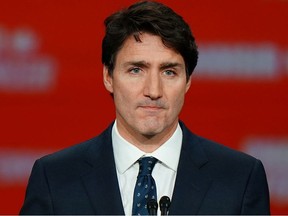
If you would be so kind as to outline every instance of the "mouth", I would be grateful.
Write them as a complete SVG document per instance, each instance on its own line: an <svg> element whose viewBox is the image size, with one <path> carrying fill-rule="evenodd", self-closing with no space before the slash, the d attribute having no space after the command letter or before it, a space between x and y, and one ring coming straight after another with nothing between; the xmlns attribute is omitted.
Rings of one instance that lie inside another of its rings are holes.
<svg viewBox="0 0 288 216"><path fill-rule="evenodd" d="M146 111L150 111L150 112L163 110L165 108L158 106L152 106L146 105L144 106L139 106L139 108L145 110Z"/></svg>
<svg viewBox="0 0 288 216"><path fill-rule="evenodd" d="M138 103L137 106L139 109L145 113L151 114L153 115L157 114L158 116L159 112L161 112L169 108L167 106L163 101L158 100L160 101L143 101Z"/></svg>

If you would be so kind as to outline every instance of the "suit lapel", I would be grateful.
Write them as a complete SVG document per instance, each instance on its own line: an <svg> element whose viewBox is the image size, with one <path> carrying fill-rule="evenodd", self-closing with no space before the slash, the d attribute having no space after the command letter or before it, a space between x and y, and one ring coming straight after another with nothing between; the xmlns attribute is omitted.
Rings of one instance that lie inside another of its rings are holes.
<svg viewBox="0 0 288 216"><path fill-rule="evenodd" d="M207 157L205 153L202 148L201 143L199 143L198 138L194 135L181 123L181 127L183 132L183 140L180 158L178 167L176 180L172 200L170 210L170 215L193 215L197 214L205 195L209 188L212 182L208 175L205 172L203 168L208 161Z"/></svg>
<svg viewBox="0 0 288 216"><path fill-rule="evenodd" d="M124 211L121 198L114 159L112 146L111 135L111 126L108 130L104 131L95 141L91 143L90 148L87 155L86 161L89 166L88 170L82 178L84 185L96 214L101 215L124 215Z"/></svg>

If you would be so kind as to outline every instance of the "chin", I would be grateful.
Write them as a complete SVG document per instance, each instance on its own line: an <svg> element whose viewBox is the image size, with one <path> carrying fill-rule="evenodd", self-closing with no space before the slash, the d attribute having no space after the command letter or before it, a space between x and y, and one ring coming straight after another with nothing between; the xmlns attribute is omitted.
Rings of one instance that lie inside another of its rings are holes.
<svg viewBox="0 0 288 216"><path fill-rule="evenodd" d="M158 134L162 132L162 130L160 126L160 125L156 126L147 128L142 128L144 129L140 130L142 133L142 135L147 136L153 136Z"/></svg>
<svg viewBox="0 0 288 216"><path fill-rule="evenodd" d="M138 128L138 132L139 132L144 136L154 136L163 132L167 126L164 120L163 122L163 119L161 119L157 118L159 119L147 119L143 121L139 121L137 125L134 125Z"/></svg>
<svg viewBox="0 0 288 216"><path fill-rule="evenodd" d="M142 136L150 139L151 138L158 134L159 133L151 132L152 133L146 132L148 133L143 133Z"/></svg>

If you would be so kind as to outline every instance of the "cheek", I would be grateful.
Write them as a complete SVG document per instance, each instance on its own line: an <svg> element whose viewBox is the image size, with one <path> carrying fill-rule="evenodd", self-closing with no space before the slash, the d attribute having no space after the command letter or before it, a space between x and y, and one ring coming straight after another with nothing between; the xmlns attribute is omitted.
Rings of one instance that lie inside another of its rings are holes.
<svg viewBox="0 0 288 216"><path fill-rule="evenodd" d="M184 103L184 95L182 94L178 96L175 102L175 103L179 110L180 109L181 109Z"/></svg>
<svg viewBox="0 0 288 216"><path fill-rule="evenodd" d="M124 86L114 86L117 88L114 88L114 100L115 104L119 107L123 107L128 109L129 108L129 104L133 103L133 100L135 100L135 97L133 95L133 90L132 92L130 87L130 89Z"/></svg>
<svg viewBox="0 0 288 216"><path fill-rule="evenodd" d="M114 94L116 94L118 98L124 101L122 102L128 102L132 103L142 94L143 88L143 82L140 81L142 80L136 79L130 80L132 79L118 77L117 82L114 81Z"/></svg>
<svg viewBox="0 0 288 216"><path fill-rule="evenodd" d="M171 94L170 99L170 105L172 106L172 110L174 110L176 112L180 112L181 109L184 103L185 95L185 91L175 92L176 91L172 92L175 94Z"/></svg>

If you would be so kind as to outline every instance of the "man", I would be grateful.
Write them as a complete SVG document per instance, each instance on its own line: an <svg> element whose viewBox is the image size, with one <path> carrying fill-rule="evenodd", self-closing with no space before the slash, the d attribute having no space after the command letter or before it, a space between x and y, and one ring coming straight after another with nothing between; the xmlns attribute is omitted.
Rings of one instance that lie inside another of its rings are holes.
<svg viewBox="0 0 288 216"><path fill-rule="evenodd" d="M197 63L198 53L194 38L187 23L171 9L160 3L144 1L133 5L112 15L105 20L106 32L102 45L103 78L105 87L113 97L116 111L116 120L100 135L88 141L42 158L36 161L28 185L25 201L20 214L80 214L115 215L148 214L151 200L156 205L163 196L171 198L171 204L167 204L166 212L173 215L216 214L270 214L268 189L264 169L260 161L252 157L199 137L188 130L178 117L184 103L184 98L191 85L191 75ZM147 168L142 162L147 159L151 166ZM143 175L143 169L149 169L150 173Z"/></svg>

